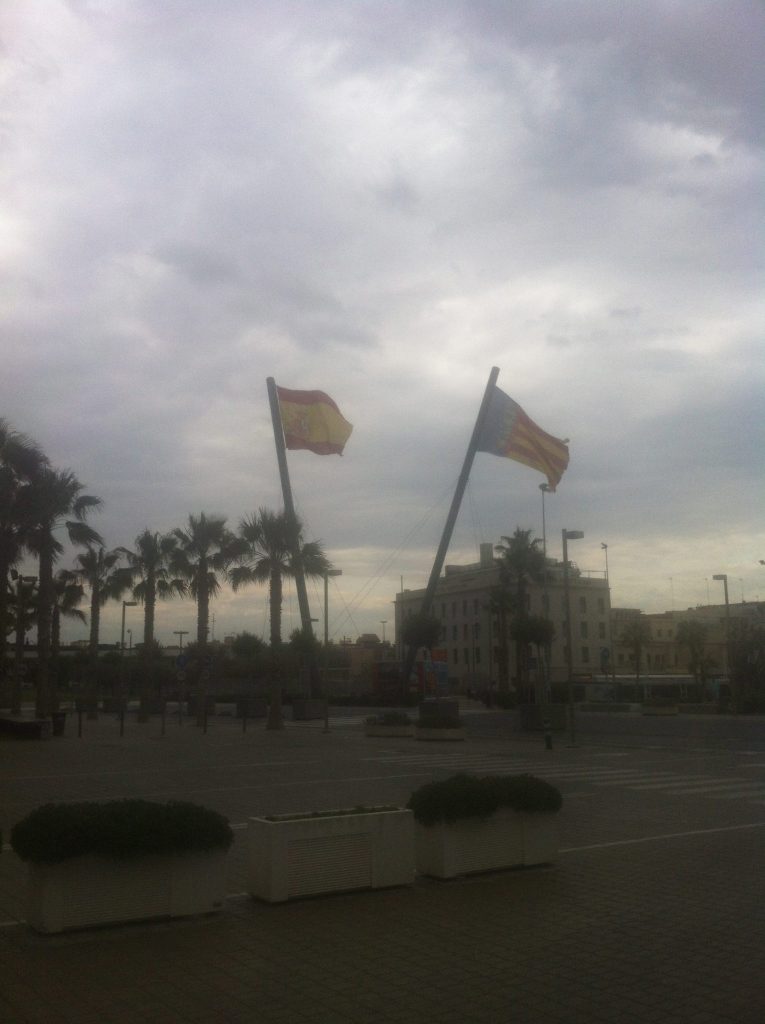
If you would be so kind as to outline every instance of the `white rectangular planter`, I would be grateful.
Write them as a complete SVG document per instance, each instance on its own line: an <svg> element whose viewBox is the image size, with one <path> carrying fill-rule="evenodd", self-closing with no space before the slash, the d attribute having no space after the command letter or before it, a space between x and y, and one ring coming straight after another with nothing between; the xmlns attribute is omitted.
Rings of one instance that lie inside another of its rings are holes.
<svg viewBox="0 0 765 1024"><path fill-rule="evenodd" d="M393 809L355 813L340 811L336 814L275 820L255 817L249 819L248 837L249 853L249 890L255 897L271 902L279 902L304 896L358 889L379 888L412 884L414 880L414 820L411 810Z"/></svg>
<svg viewBox="0 0 765 1024"><path fill-rule="evenodd" d="M463 874L553 862L557 857L559 846L557 815L548 813L525 813L503 808L488 818L469 818L450 823L439 823L432 826L416 825L416 864L419 873L440 878L450 878Z"/></svg>
<svg viewBox="0 0 765 1024"><path fill-rule="evenodd" d="M225 877L226 851L219 850L142 857L134 860L114 860L90 855L72 858L57 864L33 864L29 866L27 921L35 931L47 933L114 923L202 914L221 910L225 899Z"/></svg>

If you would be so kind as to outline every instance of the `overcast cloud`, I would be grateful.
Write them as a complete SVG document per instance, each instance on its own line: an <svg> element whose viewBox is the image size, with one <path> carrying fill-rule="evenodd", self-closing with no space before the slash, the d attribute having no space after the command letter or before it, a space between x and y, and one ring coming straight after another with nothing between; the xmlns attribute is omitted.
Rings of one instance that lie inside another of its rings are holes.
<svg viewBox="0 0 765 1024"><path fill-rule="evenodd" d="M758 0L645 0L635 3L522 0L357 0L6 0L1 11L3 88L0 103L0 312L4 342L0 413L40 443L56 466L71 468L105 504L95 523L109 547L131 544L143 527L165 531L202 511L227 515L231 526L259 506L279 507L280 491L264 381L328 391L355 428L343 458L289 454L295 503L342 573L331 590L331 633L336 637L381 629L399 586L424 586L490 369L500 367L499 384L548 432L571 439L569 469L546 507L549 552L559 556L561 527L586 532L570 553L582 568L602 571L607 542L613 604L657 611L723 599L713 573L729 573L732 600L765 598L763 503L763 360L762 217L765 14ZM479 454L447 561L475 560L480 541L496 542L519 525L542 535L540 475L516 463ZM215 605L217 634L265 628L265 592L224 593ZM191 602L162 606L156 623L161 642L195 619ZM119 615L115 607L104 616L103 639L116 639ZM294 596L287 606L287 627L299 624ZM309 586L313 614L321 618L320 594Z"/></svg>

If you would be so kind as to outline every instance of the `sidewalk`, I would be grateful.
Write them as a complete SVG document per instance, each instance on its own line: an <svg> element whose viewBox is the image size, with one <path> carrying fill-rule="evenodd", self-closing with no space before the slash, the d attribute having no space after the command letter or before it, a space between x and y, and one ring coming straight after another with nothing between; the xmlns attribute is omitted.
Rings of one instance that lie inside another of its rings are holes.
<svg viewBox="0 0 765 1024"><path fill-rule="evenodd" d="M318 898L272 906L253 901L246 892L243 831L236 832L225 911L213 917L41 936L9 918L22 918L24 867L8 849L0 857L0 899L5 919L0 926L0 1024L301 1024L622 1024L760 1024L765 1017L762 967L765 944L765 815L755 810L696 826L673 820L669 806L637 795L612 797L628 808L632 827L598 832L597 823L614 811L601 792L597 816L589 793L572 794L562 813L563 851L555 867L495 873L443 883L421 878L413 887ZM206 785L212 769L217 772L209 798L251 806L254 792L236 793L218 784L250 770L262 782L266 771L325 775L320 791L331 791L333 758L338 776L372 748L340 728L329 737L295 728L284 741L266 733L240 738L235 726L219 727L203 744L192 730L176 730L169 746L153 732L132 732L127 746L117 739L114 722L104 721L98 743L4 747L7 800L22 786L24 799L48 798L51 788L78 799L99 789L112 796L118 780L150 798L180 770L177 785ZM369 776L382 778L377 761ZM265 801L268 787L254 795Z"/></svg>
<svg viewBox="0 0 765 1024"><path fill-rule="evenodd" d="M693 838L563 854L557 868L506 872L446 883L423 880L411 888L329 897L270 907L242 897L229 900L225 912L215 917L41 938L20 925L0 930L0 1019L6 1024L233 1022L360 1022L515 1024L654 1022L658 1024L759 1024L763 1018L762 941L765 934L765 885L761 871L762 829L715 835L702 843ZM756 884L755 890L738 884L743 869Z"/></svg>

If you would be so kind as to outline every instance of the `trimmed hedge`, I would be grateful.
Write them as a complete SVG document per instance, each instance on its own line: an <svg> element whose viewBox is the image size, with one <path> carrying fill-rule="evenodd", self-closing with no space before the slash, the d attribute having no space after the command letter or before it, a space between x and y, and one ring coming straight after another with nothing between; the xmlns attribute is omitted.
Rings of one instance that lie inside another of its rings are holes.
<svg viewBox="0 0 765 1024"><path fill-rule="evenodd" d="M422 786L411 795L406 807L412 810L417 821L426 826L442 822L451 822L470 817L489 817L501 807L508 807L520 812L557 812L563 804L560 791L549 783L529 774L513 776L488 776L480 777L463 773L445 780L432 782Z"/></svg>
<svg viewBox="0 0 765 1024"><path fill-rule="evenodd" d="M219 849L228 850L233 841L233 832L227 820L216 812L192 803L175 801L162 804L136 799L126 799L100 803L92 802L44 805L32 812L14 826L11 832L11 846L21 859L35 863L58 863L77 856L92 854L113 859L132 859L148 855Z"/></svg>

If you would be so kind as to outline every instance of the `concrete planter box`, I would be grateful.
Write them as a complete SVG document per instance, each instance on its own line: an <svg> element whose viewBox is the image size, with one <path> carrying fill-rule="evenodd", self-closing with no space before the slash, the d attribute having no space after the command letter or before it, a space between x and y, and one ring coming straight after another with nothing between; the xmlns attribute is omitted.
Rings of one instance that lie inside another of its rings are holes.
<svg viewBox="0 0 765 1024"><path fill-rule="evenodd" d="M403 725L365 724L365 735L369 737L410 738L414 736L415 729L414 724Z"/></svg>
<svg viewBox="0 0 765 1024"><path fill-rule="evenodd" d="M451 823L442 822L431 826L416 825L416 864L418 873L444 879L452 878L460 875L506 868L552 863L556 860L559 848L557 815L553 813L527 813L501 808L488 818L467 818Z"/></svg>
<svg viewBox="0 0 765 1024"><path fill-rule="evenodd" d="M414 882L414 819L411 811L402 809L371 809L367 812L355 813L343 810L315 817L250 818L248 831L249 889L253 896L269 902L280 902L290 899L333 892L410 885Z"/></svg>
<svg viewBox="0 0 765 1024"><path fill-rule="evenodd" d="M437 727L418 723L415 728L415 737L417 740L434 741L460 741L465 739L465 735L464 728L460 726L452 728Z"/></svg>
<svg viewBox="0 0 765 1024"><path fill-rule="evenodd" d="M35 931L47 933L126 922L178 917L221 911L224 902L226 851L214 851L150 856L127 860L109 859L92 855L79 856L56 864L29 864L27 903L27 921Z"/></svg>

